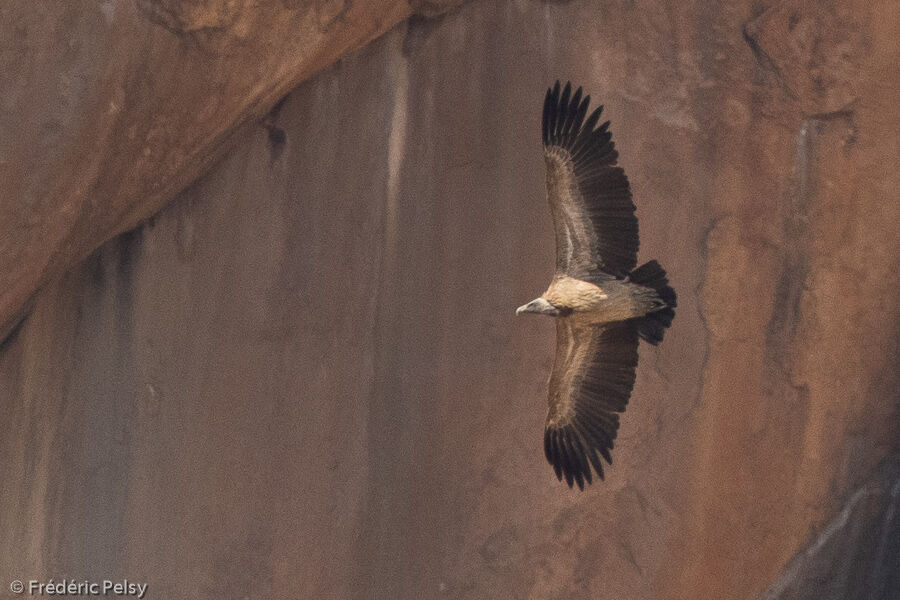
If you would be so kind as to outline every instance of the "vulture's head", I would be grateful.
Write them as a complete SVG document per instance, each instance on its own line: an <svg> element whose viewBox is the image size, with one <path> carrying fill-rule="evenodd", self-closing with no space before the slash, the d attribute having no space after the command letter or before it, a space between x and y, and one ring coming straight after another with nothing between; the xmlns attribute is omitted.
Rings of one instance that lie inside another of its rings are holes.
<svg viewBox="0 0 900 600"><path fill-rule="evenodd" d="M551 303L543 297L540 297L516 309L516 315L527 313L543 314L553 316L564 316L565 311Z"/></svg>

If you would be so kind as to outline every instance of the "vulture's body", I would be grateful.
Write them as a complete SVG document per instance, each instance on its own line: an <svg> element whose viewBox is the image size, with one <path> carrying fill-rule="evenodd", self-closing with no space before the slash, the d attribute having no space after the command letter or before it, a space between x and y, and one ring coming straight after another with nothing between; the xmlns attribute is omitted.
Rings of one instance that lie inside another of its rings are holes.
<svg viewBox="0 0 900 600"><path fill-rule="evenodd" d="M638 227L628 181L621 167L616 166L617 154L607 129L609 121L596 128L602 106L585 119L590 97L582 98L581 87L572 96L569 84L561 91L559 81L546 95L543 117L543 141L547 180L547 192L556 234L556 272L548 289L541 297L517 309L517 314L529 312L551 315L557 319L557 352L549 384L549 408L545 432L545 454L560 479L565 478L569 486L592 482L592 469L603 478L601 457L611 464L610 452L618 429L619 413L624 411L634 383L639 337L658 345L674 316L677 295L668 284L665 271L653 260L637 269Z"/></svg>

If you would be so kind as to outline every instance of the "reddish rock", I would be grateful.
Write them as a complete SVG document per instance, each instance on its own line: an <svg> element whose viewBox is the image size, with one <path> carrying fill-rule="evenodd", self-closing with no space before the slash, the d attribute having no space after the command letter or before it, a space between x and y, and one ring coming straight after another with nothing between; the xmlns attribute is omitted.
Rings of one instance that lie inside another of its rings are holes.
<svg viewBox="0 0 900 600"><path fill-rule="evenodd" d="M4 2L0 10L0 213L0 324L7 324L38 286L82 259L102 243L152 215L221 156L236 125L261 118L277 100L300 81L390 28L411 12L406 0L291 0L250 4L246 0L28 1Z"/></svg>
<svg viewBox="0 0 900 600"><path fill-rule="evenodd" d="M119 573L147 582L158 597L469 598L860 598L886 600L897 595L898 441L898 253L900 131L900 4L888 2L793 2L762 9L751 3L576 2L473 2L441 20L414 19L300 86L265 119L232 131L232 150L148 223L110 242L34 296L32 312L0 349L0 410L6 417L0 441L0 562L12 575L105 577ZM660 258L680 296L677 318L660 348L642 347L638 378L606 480L579 494L558 483L542 456L541 435L554 337L550 321L515 319L514 308L542 291L553 268L552 226L544 201L539 129L542 90L556 78L573 79L604 105L639 207L643 259ZM229 17L230 2L207 3L209 14L160 2L154 17L176 28ZM170 138L163 134L149 160L191 163ZM104 176L125 182L131 172L124 162ZM215 34L200 27L195 45L216 44ZM123 210L119 224L139 217Z"/></svg>

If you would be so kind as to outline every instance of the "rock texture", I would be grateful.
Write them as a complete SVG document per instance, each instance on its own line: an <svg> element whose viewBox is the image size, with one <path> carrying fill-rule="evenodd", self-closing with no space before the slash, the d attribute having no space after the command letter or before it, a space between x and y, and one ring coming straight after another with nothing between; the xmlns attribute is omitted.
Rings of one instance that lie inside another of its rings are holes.
<svg viewBox="0 0 900 600"><path fill-rule="evenodd" d="M871 479L853 493L834 519L824 527L811 544L791 560L783 573L762 596L760 600L849 600L892 599L900 595L900 461L895 460L887 462L879 468Z"/></svg>
<svg viewBox="0 0 900 600"><path fill-rule="evenodd" d="M0 578L122 577L150 583L150 597L451 598L896 598L897 470L887 458L898 452L898 222L900 90L900 6L893 2L682 3L475 1L443 19L415 18L296 89L264 119L235 131L233 150L153 219L105 246L34 296L31 312L0 348L0 479ZM579 81L605 106L638 203L643 259L660 258L679 293L679 313L662 347L642 347L638 379L607 480L577 494L557 483L541 454L545 394L554 341L552 322L513 317L515 307L542 291L552 270L553 234L544 200L538 124L543 88L557 78ZM165 31L240 21L233 1L173 13L170 3L136 4Z"/></svg>
<svg viewBox="0 0 900 600"><path fill-rule="evenodd" d="M261 117L298 82L389 29L414 9L432 14L456 5L454 0L409 3L405 0L285 0L261 3L242 0L12 0L0 5L0 335L22 316L20 310L37 287L79 261L105 241L152 215L219 157L236 125Z"/></svg>

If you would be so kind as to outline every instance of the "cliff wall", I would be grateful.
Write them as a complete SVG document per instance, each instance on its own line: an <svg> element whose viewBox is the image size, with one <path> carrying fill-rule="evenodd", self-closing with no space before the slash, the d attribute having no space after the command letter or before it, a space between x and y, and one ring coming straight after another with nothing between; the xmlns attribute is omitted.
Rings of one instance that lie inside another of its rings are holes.
<svg viewBox="0 0 900 600"><path fill-rule="evenodd" d="M21 318L36 289L82 259L104 242L151 216L231 147L230 134L243 123L257 120L302 80L391 28L411 13L429 15L454 6L456 0L284 0L264 3L237 0L11 0L0 5L0 304L0 338Z"/></svg>
<svg viewBox="0 0 900 600"><path fill-rule="evenodd" d="M898 217L900 6L892 2L681 3L475 1L442 18L414 17L299 86L262 119L232 131L231 150L148 222L108 243L36 293L28 313L0 348L0 479L0 578L122 577L150 583L150 598L452 598L895 598L898 591L898 369ZM680 296L677 316L661 347L641 346L638 378L606 480L579 494L557 483L541 452L546 386L555 341L550 320L514 318L515 307L543 291L553 270L552 227L544 199L539 127L543 90L558 77L579 83L603 104L634 192L641 228L641 260L660 259Z"/></svg>

